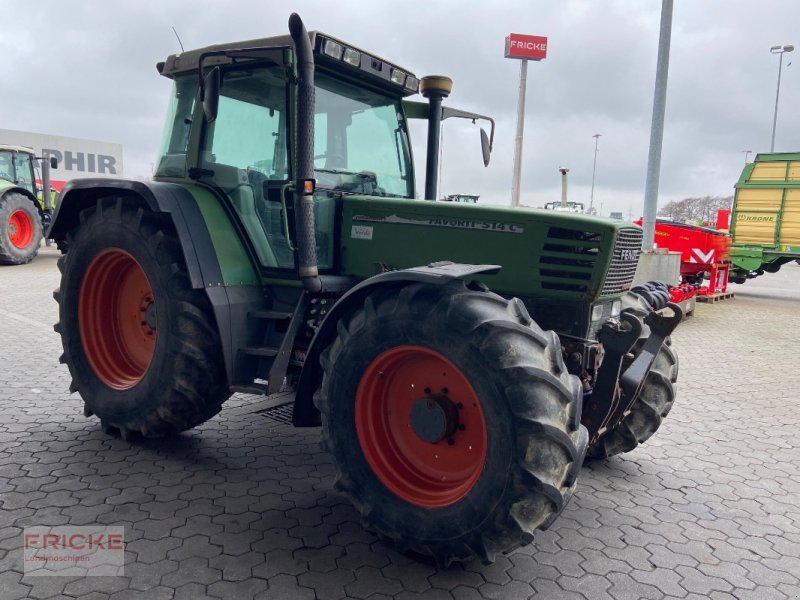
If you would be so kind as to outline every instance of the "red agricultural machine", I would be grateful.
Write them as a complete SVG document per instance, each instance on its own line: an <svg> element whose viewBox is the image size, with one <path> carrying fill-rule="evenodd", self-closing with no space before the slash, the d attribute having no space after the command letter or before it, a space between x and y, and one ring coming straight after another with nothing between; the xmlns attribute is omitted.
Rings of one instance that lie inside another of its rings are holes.
<svg viewBox="0 0 800 600"><path fill-rule="evenodd" d="M658 218L655 233L657 246L681 253L680 272L683 284L672 288L672 302L678 302L693 295L706 296L727 292L730 257L731 237L724 231L709 227L697 226ZM707 278L708 284L703 283Z"/></svg>

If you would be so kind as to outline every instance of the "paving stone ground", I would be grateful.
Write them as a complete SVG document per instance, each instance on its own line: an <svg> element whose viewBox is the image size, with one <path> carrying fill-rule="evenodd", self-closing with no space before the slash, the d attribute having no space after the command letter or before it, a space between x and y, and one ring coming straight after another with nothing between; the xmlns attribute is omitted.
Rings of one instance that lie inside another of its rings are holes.
<svg viewBox="0 0 800 600"><path fill-rule="evenodd" d="M332 489L331 459L318 448L319 430L296 430L260 416L251 396L234 396L216 419L171 440L130 443L104 435L95 418L83 418L81 399L68 393L69 373L58 361L61 343L52 329L57 310L51 294L58 281L55 250L45 249L32 265L0 269L0 598L173 599L227 598L292 599L382 598L467 600L476 598L619 599L661 598L762 600L800 597L800 369L796 366L800 333L800 266L795 264L734 289L737 298L714 305L698 305L695 316L684 322L673 337L681 359L678 403L657 435L633 453L583 467L579 490L559 520L530 545L488 566L473 562L441 570L398 553L361 527L356 511ZM28 525L124 525L126 540L125 577L23 577L21 530Z"/></svg>

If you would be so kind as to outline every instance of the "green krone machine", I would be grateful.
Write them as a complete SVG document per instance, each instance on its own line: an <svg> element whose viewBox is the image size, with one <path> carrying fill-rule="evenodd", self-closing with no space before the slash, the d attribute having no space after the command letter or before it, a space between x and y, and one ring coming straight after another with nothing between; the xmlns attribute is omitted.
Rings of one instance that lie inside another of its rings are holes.
<svg viewBox="0 0 800 600"><path fill-rule="evenodd" d="M42 162L43 180L43 190L37 187L36 167L37 159L30 148L10 145L0 145L0 264L9 265L23 264L32 260L38 252L43 236L43 227L47 227L52 211L52 199L50 195L49 176L49 167L56 168L55 159Z"/></svg>
<svg viewBox="0 0 800 600"><path fill-rule="evenodd" d="M758 153L753 163L746 164L736 186L730 229L732 237L730 256L731 263L730 280L736 283L743 283L748 279L767 273L775 273L786 263L800 259L800 153Z"/></svg>
<svg viewBox="0 0 800 600"><path fill-rule="evenodd" d="M175 82L154 182L101 179L73 180L64 190L49 235L68 246L60 261L59 324L72 390L83 396L86 416L97 415L106 431L128 438L178 433L211 419L234 391L267 395L294 388L293 420L296 427L322 427L322 441L336 464L336 488L351 499L367 524L402 550L431 556L441 564L478 557L485 561L531 541L535 530L547 528L569 502L586 454L600 458L634 449L657 429L674 402L677 359L667 340L681 316L678 308L662 317L628 292L640 253L642 230L631 224L572 214L434 201L440 124L444 118L486 118L441 106L452 85L447 77L416 78L410 71L328 35L306 31L298 15L291 15L288 35L209 47L170 56L157 70ZM425 200L417 200L407 121L424 118L429 127ZM492 138L481 134L487 163ZM420 91L428 103L407 99Z"/></svg>

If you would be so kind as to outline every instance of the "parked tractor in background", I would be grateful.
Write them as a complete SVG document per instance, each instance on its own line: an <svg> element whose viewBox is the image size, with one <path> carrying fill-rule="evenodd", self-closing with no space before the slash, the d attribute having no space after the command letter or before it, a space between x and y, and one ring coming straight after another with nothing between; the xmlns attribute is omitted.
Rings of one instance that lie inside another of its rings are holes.
<svg viewBox="0 0 800 600"><path fill-rule="evenodd" d="M27 263L33 259L38 252L45 229L49 224L53 204L49 184L49 168L56 168L55 159L42 162L42 188L38 187L35 167L37 159L31 149L18 146L0 145L0 264L14 265Z"/></svg>
<svg viewBox="0 0 800 600"><path fill-rule="evenodd" d="M767 273L775 273L786 263L800 259L800 153L758 153L753 163L746 164L736 186L730 229L732 240L730 253L731 267L729 279L736 283L743 283L748 279Z"/></svg>
<svg viewBox="0 0 800 600"><path fill-rule="evenodd" d="M212 418L232 392L273 394L290 385L294 390L293 422L298 427L322 426L323 445L333 454L337 489L351 499L367 524L402 549L434 557L441 565L478 556L485 561L532 540L534 530L549 527L571 497L586 453L601 458L633 449L656 431L674 402L677 360L667 338L682 316L674 304L672 316L656 314L628 292L641 250L642 230L633 224L570 214L435 200L439 131L442 118L482 116L441 106L453 83L443 76L418 79L408 70L323 33L307 32L297 14L289 19L290 35L214 46L170 56L157 70L175 83L154 182L101 179L73 180L64 188L50 235L69 249L60 260L59 331L72 381L69 390L83 396L86 416L97 415L104 429L128 439L181 432ZM429 121L425 200L418 200L407 128L410 117ZM492 137L482 134L485 165ZM420 90L430 103L408 100Z"/></svg>

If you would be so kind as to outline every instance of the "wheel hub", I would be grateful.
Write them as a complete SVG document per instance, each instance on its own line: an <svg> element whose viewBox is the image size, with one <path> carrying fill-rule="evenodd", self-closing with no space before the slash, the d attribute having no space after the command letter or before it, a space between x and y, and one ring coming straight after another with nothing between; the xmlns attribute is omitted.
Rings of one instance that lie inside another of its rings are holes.
<svg viewBox="0 0 800 600"><path fill-rule="evenodd" d="M148 335L152 335L156 328L157 318L156 307L154 302L152 296L147 295L142 299L140 311L144 313L144 319L141 323L145 331Z"/></svg>
<svg viewBox="0 0 800 600"><path fill-rule="evenodd" d="M414 432L421 440L433 444L437 443L446 438L451 440L459 425L458 408L448 397L442 394L436 394L423 397L412 406L410 417L411 425Z"/></svg>
<svg viewBox="0 0 800 600"><path fill-rule="evenodd" d="M25 249L30 245L34 237L34 230L33 223L27 213L22 210L16 210L11 215L7 224L7 231L9 239L14 246L19 249Z"/></svg>
<svg viewBox="0 0 800 600"><path fill-rule="evenodd" d="M132 388L142 380L154 356L157 338L157 315L153 289L142 266L129 252L120 248L111 247L100 252L91 262L85 272L78 299L78 324L84 351L87 361L100 381L112 389L123 390Z"/></svg>
<svg viewBox="0 0 800 600"><path fill-rule="evenodd" d="M488 444L487 426L479 398L465 374L445 356L429 348L418 345L400 345L385 351L375 357L363 373L356 395L355 409L356 433L365 458L377 478L395 495L413 504L427 508L439 508L455 503L469 493L482 474L486 459Z"/></svg>

